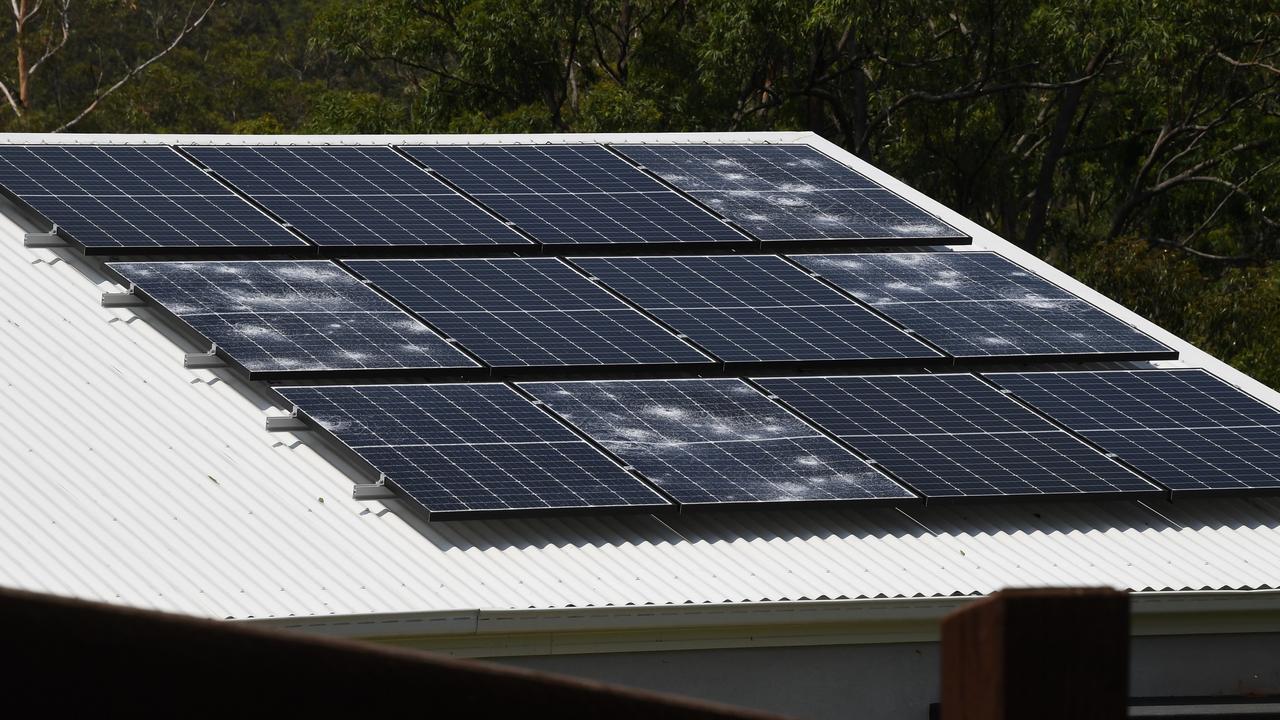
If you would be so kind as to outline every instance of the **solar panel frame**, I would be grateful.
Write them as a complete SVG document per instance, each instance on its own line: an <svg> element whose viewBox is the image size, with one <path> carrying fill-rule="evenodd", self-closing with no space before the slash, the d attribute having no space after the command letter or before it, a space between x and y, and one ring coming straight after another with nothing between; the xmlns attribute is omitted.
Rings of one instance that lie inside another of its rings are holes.
<svg viewBox="0 0 1280 720"><path fill-rule="evenodd" d="M983 251L789 255L790 259L862 301L955 358L969 361L1016 359L1023 361L1176 359L1178 352L1123 320L1041 276L995 253Z"/></svg>
<svg viewBox="0 0 1280 720"><path fill-rule="evenodd" d="M920 501L916 495L740 378L571 381L522 382L517 386L620 460L684 508L726 508L845 504L897 504Z"/></svg>
<svg viewBox="0 0 1280 720"><path fill-rule="evenodd" d="M114 262L103 264L109 273L152 308L214 348L215 354L253 380L295 380L346 377L482 377L487 370L423 323L373 291L334 263L322 260L209 260L178 262ZM218 284L213 278L227 277L228 283Z"/></svg>
<svg viewBox="0 0 1280 720"><path fill-rule="evenodd" d="M393 148L385 145L219 145L186 145L181 149L321 247L354 251L400 248L527 246L534 244L470 199L452 189Z"/></svg>
<svg viewBox="0 0 1280 720"><path fill-rule="evenodd" d="M986 500L1026 498L1136 497L1157 496L1164 491L1134 471L1015 401L971 373L939 374L780 377L752 379L791 411L870 458L872 462L931 502L978 498Z"/></svg>
<svg viewBox="0 0 1280 720"><path fill-rule="evenodd" d="M199 253L231 250L248 253L284 253L311 246L167 145L149 144L60 145L48 144L0 144L0 172L5 178L0 190L20 207L56 226L58 235L78 246L88 255L116 254Z"/></svg>
<svg viewBox="0 0 1280 720"><path fill-rule="evenodd" d="M767 244L795 245L809 243L912 244L967 244L973 240L950 224L842 162L805 143L685 143L644 144L624 143L610 146Z"/></svg>
<svg viewBox="0 0 1280 720"><path fill-rule="evenodd" d="M572 367L598 371L680 366L691 370L713 366L715 359L618 298L556 257L532 258L479 258L412 260L351 260L345 265L494 368L510 373Z"/></svg>
<svg viewBox="0 0 1280 720"><path fill-rule="evenodd" d="M1120 458L1170 490L1173 496L1202 493L1235 494L1280 492L1280 411L1200 368L1166 369L984 373L986 378L1080 436Z"/></svg>
<svg viewBox="0 0 1280 720"><path fill-rule="evenodd" d="M572 246L575 252L610 251L629 245L684 248L747 246L755 241L723 221L720 217L639 169L603 145L584 143L556 143L550 144L425 145L400 147L405 153L503 219L514 224L544 246Z"/></svg>
<svg viewBox="0 0 1280 720"><path fill-rule="evenodd" d="M498 518L607 512L657 513L675 509L672 503L613 459L505 383L443 384L272 386L286 406L354 461L371 469L404 504L430 521ZM589 481L593 473L609 475L593 485ZM468 476L458 480L447 475L455 469ZM553 494L552 502L530 501ZM542 486L543 496L530 483ZM581 484L572 488L565 479Z"/></svg>
<svg viewBox="0 0 1280 720"><path fill-rule="evenodd" d="M639 256L571 257L567 260L649 315L663 322L730 366L751 363L784 363L871 364L911 360L926 364L946 357L849 298L776 255L682 255L678 256Z"/></svg>

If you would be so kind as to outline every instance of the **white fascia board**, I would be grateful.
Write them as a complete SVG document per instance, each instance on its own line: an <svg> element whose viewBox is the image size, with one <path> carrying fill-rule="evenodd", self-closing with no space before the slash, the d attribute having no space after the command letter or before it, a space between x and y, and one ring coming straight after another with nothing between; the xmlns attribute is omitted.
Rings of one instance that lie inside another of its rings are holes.
<svg viewBox="0 0 1280 720"><path fill-rule="evenodd" d="M397 614L243 620L239 622L322 635L364 639L472 657L796 646L938 642L940 622L948 614L980 597L974 596L941 598L881 599L803 602L742 603L670 606L604 607L537 610L473 610L448 613ZM1137 636L1280 632L1280 591L1243 591L1239 592L1155 592L1131 594L1132 632Z"/></svg>

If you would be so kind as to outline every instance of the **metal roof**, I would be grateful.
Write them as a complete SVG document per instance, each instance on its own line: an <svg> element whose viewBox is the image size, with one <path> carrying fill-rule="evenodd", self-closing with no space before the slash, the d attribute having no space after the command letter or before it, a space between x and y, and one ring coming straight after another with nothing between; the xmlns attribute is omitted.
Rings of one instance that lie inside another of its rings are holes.
<svg viewBox="0 0 1280 720"><path fill-rule="evenodd" d="M228 371L184 370L181 356L198 348L143 308L102 308L101 293L119 289L74 250L25 249L19 216L9 207L0 221L0 454L6 467L0 485L0 585L135 606L222 618L352 615L479 609L557 609L599 606L752 603L833 599L941 597L986 593L1006 586L1101 584L1147 592L1267 589L1280 584L1280 499L1199 498L1170 503L1060 501L938 505L906 511L885 508L705 513L664 520L644 515L424 523L389 501L356 501L351 496L356 470L305 437L265 431L264 418L285 412ZM661 140L810 141L928 208L975 238L974 249L993 249L1070 288L1183 352L1179 365L1202 366L1280 407L1280 396L1101 297L974 224L810 134L664 135ZM250 138L10 135L0 142L411 142L656 141L653 135Z"/></svg>

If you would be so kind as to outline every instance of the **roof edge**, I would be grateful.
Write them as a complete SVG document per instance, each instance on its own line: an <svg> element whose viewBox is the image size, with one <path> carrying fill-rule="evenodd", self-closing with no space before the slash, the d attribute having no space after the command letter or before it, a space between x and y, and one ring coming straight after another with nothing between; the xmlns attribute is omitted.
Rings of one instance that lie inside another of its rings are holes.
<svg viewBox="0 0 1280 720"><path fill-rule="evenodd" d="M437 612L252 619L234 621L328 636L350 637L468 657L567 654L760 647L938 642L940 621L945 615L983 596L683 605L534 609L483 609ZM1185 635L1235 633L1280 633L1280 591L1164 591L1132 594L1132 631L1135 636Z"/></svg>

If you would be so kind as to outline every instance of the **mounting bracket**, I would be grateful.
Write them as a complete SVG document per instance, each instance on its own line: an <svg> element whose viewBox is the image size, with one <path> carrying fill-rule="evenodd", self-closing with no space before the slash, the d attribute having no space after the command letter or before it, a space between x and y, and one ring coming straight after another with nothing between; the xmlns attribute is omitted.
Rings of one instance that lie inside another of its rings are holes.
<svg viewBox="0 0 1280 720"><path fill-rule="evenodd" d="M133 307L144 306L146 303L143 298L133 293L132 288L128 291L122 292L104 292L101 297L101 307L108 308Z"/></svg>
<svg viewBox="0 0 1280 720"><path fill-rule="evenodd" d="M57 234L57 229L55 226L51 231L40 233L27 232L24 236L24 247L31 248L61 248L68 247L67 241Z"/></svg>
<svg viewBox="0 0 1280 720"><path fill-rule="evenodd" d="M305 422L293 415L288 416L270 416L266 418L265 427L268 432L291 432L304 431L310 428Z"/></svg>
<svg viewBox="0 0 1280 720"><path fill-rule="evenodd" d="M353 485L353 498L357 500L374 500L391 499L395 498L395 494L386 485L386 478L385 474L380 474L378 480L374 483L358 483Z"/></svg>
<svg viewBox="0 0 1280 720"><path fill-rule="evenodd" d="M214 369L227 367L226 361L216 354L216 344L204 353L187 353L184 357L184 368L191 369Z"/></svg>

